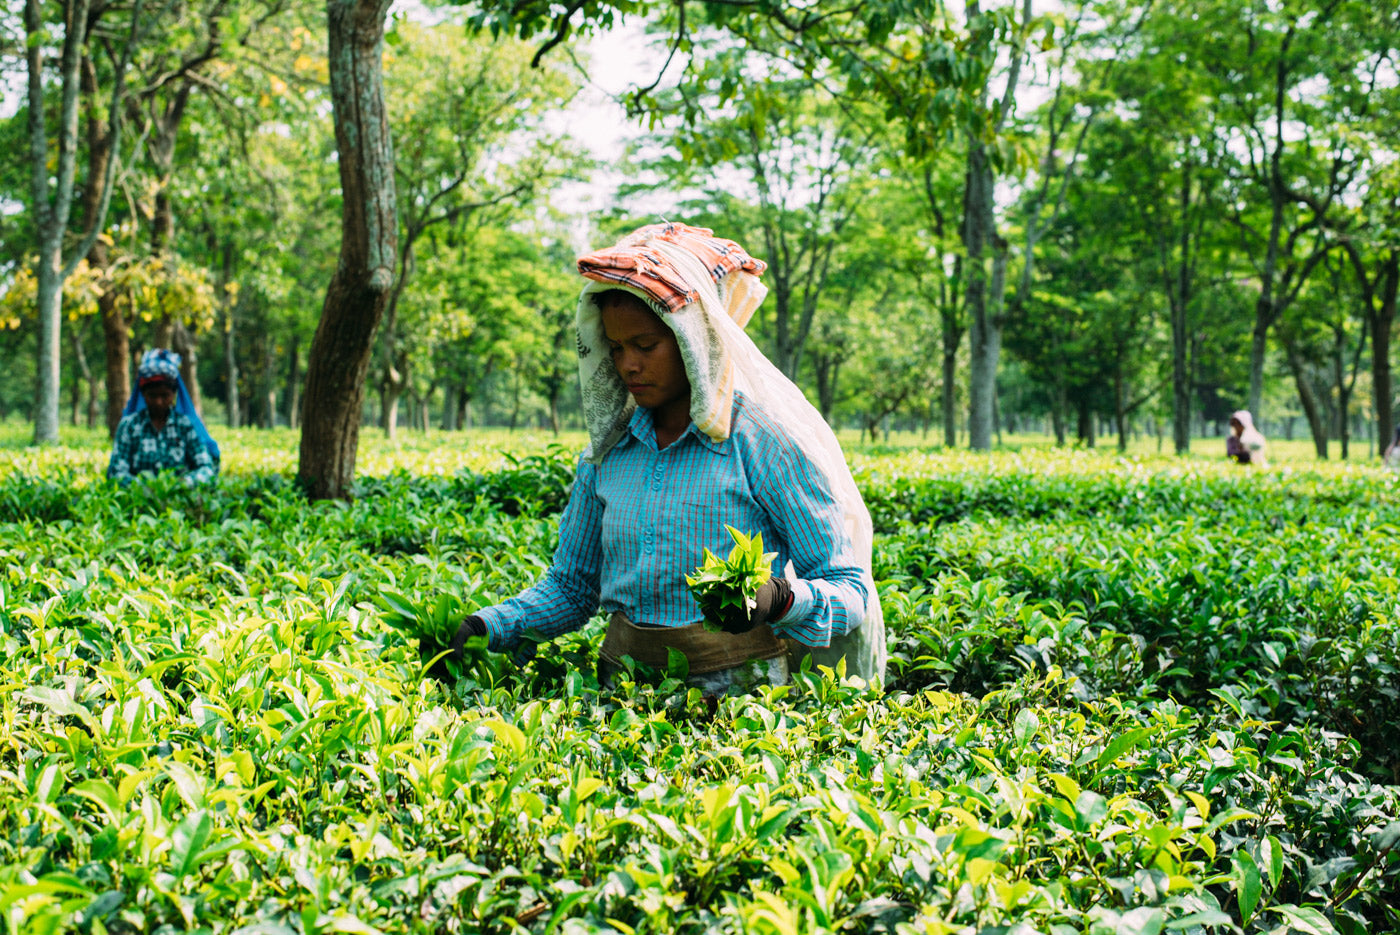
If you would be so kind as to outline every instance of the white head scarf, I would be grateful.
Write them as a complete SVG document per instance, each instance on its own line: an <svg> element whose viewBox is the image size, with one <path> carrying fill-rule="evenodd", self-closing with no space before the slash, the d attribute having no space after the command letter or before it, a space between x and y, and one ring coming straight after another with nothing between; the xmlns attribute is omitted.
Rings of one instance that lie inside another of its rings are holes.
<svg viewBox="0 0 1400 935"><path fill-rule="evenodd" d="M584 457L597 464L624 434L635 405L609 357L596 293L619 288L644 300L675 333L691 387L691 418L699 430L718 443L728 438L735 390L761 405L823 473L840 505L868 598L862 625L823 648L795 647L789 662L797 667L808 654L814 664L835 668L844 657L847 673L868 681L883 677L887 659L883 615L872 575L873 525L833 431L800 390L764 356L743 328L768 291L756 276L767 266L748 257L735 243L714 238L711 231L677 224L642 227L610 250L580 258L579 266L586 279L577 311L579 365L584 411L592 445ZM589 261L606 257L607 268L601 269Z"/></svg>
<svg viewBox="0 0 1400 935"><path fill-rule="evenodd" d="M1265 451L1266 447L1266 441L1263 435L1253 424L1251 413L1247 410L1238 410L1233 413L1231 418L1242 425L1243 429L1239 437L1241 443L1250 453L1250 464L1262 467L1267 466Z"/></svg>

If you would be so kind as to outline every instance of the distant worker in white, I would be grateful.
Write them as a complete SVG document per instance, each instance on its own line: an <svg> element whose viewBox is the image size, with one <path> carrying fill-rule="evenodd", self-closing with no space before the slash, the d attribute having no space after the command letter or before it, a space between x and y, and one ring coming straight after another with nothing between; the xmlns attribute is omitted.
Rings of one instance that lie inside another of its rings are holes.
<svg viewBox="0 0 1400 935"><path fill-rule="evenodd" d="M1250 412L1246 410L1239 410L1232 414L1229 424L1231 433L1226 440L1226 454L1240 464L1246 464L1257 467L1267 467L1267 462L1265 454L1266 444L1265 438L1254 426Z"/></svg>

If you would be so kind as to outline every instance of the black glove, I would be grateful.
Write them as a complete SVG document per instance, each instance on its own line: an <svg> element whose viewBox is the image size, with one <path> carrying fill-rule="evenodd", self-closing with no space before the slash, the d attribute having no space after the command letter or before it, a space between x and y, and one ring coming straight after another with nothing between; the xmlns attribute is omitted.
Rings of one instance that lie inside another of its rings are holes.
<svg viewBox="0 0 1400 935"><path fill-rule="evenodd" d="M476 636L485 637L489 635L484 621L476 615L468 615L461 623L452 641L453 659L460 661L464 658L466 641L470 638Z"/></svg>
<svg viewBox="0 0 1400 935"><path fill-rule="evenodd" d="M451 651L432 662L427 674L441 681L448 681L451 677L446 664L449 659L460 663L465 659L466 641L473 636L487 636L488 632L482 619L474 615L468 615L461 623L449 646L444 646L435 639L426 637L420 638L420 656L425 663L447 650Z"/></svg>
<svg viewBox="0 0 1400 935"><path fill-rule="evenodd" d="M746 613L743 608L727 608L721 626L724 631L734 634L744 633L762 624L779 619L789 610L792 602L792 593L790 583L784 577L773 577L760 588L755 596L755 606Z"/></svg>

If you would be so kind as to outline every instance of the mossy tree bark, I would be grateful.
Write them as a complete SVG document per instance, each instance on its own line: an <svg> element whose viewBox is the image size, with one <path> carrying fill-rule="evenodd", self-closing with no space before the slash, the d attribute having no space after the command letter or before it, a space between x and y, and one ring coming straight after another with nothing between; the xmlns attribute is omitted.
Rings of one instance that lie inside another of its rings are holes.
<svg viewBox="0 0 1400 935"><path fill-rule="evenodd" d="M353 479L365 383L374 337L390 295L397 250L397 219L393 152L383 91L382 57L385 15L392 0L328 0L329 66L342 195L342 240L338 267L330 282L308 360L297 478L312 499L345 499Z"/></svg>

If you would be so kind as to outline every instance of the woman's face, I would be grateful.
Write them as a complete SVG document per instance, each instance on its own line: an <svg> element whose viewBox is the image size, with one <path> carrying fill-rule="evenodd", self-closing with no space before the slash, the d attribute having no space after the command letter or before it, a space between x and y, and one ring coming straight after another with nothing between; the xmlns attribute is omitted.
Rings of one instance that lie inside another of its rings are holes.
<svg viewBox="0 0 1400 935"><path fill-rule="evenodd" d="M175 401L175 389L167 383L156 383L144 387L141 392L152 417L158 420L166 418L169 414Z"/></svg>
<svg viewBox="0 0 1400 935"><path fill-rule="evenodd" d="M604 332L608 342L612 361L617 372L640 407L660 411L657 416L688 414L690 406L690 385L674 332L645 304L633 295L608 296L608 302L600 308Z"/></svg>
<svg viewBox="0 0 1400 935"><path fill-rule="evenodd" d="M1242 434L1243 428L1243 424L1238 419L1232 418L1229 423L1230 428L1233 434L1238 437Z"/></svg>

